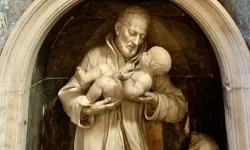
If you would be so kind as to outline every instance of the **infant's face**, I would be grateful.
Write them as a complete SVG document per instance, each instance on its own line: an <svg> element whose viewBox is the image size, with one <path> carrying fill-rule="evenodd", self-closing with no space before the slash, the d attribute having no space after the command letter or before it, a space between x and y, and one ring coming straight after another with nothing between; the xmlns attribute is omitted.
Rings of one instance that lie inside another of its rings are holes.
<svg viewBox="0 0 250 150"><path fill-rule="evenodd" d="M152 60L152 56L149 50L148 52L144 52L142 55L142 56L139 61L140 67L140 68L144 68L148 66L148 65L151 61Z"/></svg>

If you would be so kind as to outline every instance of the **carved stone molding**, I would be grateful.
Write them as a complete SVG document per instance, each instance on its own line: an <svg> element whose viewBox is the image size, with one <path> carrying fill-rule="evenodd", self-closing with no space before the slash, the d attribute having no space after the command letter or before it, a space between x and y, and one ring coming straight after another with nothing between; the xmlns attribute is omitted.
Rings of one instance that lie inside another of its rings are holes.
<svg viewBox="0 0 250 150"><path fill-rule="evenodd" d="M230 150L250 149L250 122L250 75L250 56L249 51L243 38L238 28L232 19L226 11L220 4L217 0L171 0L186 11L200 26L203 30L207 36L214 49L219 65L223 83L224 91L224 101L228 146Z"/></svg>
<svg viewBox="0 0 250 150"><path fill-rule="evenodd" d="M74 6L79 3L79 0L35 0L22 16L13 29L5 45L0 58L0 83L2 84L0 87L0 149L9 150L25 149L27 128L26 122L28 117L29 90L31 82L32 73L36 58L41 45L43 42L47 34L55 23L69 10Z"/></svg>
<svg viewBox="0 0 250 150"><path fill-rule="evenodd" d="M22 16L13 29L7 41L0 57L0 145L0 149L8 150L11 149L25 149L27 127L26 122L28 117L29 89L30 88L32 72L38 52L43 41L53 25L70 9L74 6L79 3L79 0L35 0ZM170 0L185 10L201 27L206 34L210 41L216 54L220 67L222 78L225 89L224 93L225 111L229 149L235 150L242 149L250 149L249 125L250 115L250 55L244 40L239 30L231 18L221 5L215 0Z"/></svg>

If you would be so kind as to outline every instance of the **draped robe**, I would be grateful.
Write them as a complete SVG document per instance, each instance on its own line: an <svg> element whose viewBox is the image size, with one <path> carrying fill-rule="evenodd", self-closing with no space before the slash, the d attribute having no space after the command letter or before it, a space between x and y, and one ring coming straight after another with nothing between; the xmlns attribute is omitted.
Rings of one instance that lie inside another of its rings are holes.
<svg viewBox="0 0 250 150"><path fill-rule="evenodd" d="M103 113L91 116L85 116L84 118L80 115L82 107L87 107L91 105L87 100L85 95L91 85L89 84L82 86L77 82L75 74L64 87L60 90L58 94L65 111L73 123L77 125L74 144L74 149L77 150L134 150L147 150L148 148L146 139L145 120L154 121L161 121L173 123L176 123L182 119L186 112L186 106L185 99L181 91L173 85L167 75L155 77L153 80L153 84L151 90L157 94L159 101L157 108L155 110L151 109L150 105L148 104L137 103L129 101L123 101L114 109L108 110ZM117 72L122 69L128 69L135 68L140 56L146 49L146 43L143 43L135 55L129 60L125 61L122 55L116 47L114 43L114 34L110 34L106 36L106 44L91 49L85 56L80 66L86 71L100 64L109 64ZM84 106L79 105L79 101L84 101Z"/></svg>

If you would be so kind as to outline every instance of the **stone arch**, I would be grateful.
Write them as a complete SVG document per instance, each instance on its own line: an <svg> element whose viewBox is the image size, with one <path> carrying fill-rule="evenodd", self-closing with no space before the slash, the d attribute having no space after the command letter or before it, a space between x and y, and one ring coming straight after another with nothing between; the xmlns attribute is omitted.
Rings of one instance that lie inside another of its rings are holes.
<svg viewBox="0 0 250 150"><path fill-rule="evenodd" d="M44 39L51 28L66 12L79 3L79 0L35 0L22 16L13 29L7 41L0 57L0 110L0 148L5 149L25 149L27 128L26 121L28 117L29 90L31 82L32 72L39 49ZM249 137L250 103L248 100L250 97L250 57L248 49L242 36L239 30L229 15L219 3L215 0L170 0L185 10L200 26L206 34L215 52L220 68L224 89L224 101L229 106L225 111L226 124L229 147L229 149L250 149Z"/></svg>

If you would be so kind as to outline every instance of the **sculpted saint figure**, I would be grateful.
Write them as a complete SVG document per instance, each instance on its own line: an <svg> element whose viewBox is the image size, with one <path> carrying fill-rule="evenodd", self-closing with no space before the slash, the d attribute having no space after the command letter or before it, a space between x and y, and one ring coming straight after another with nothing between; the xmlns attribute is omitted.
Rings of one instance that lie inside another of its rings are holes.
<svg viewBox="0 0 250 150"><path fill-rule="evenodd" d="M169 71L171 67L171 58L168 52L161 47L155 46L148 51L143 53L139 61L140 66L139 71L124 73L120 73L119 77L109 65L105 64L98 65L98 66L91 69L90 71L86 72L79 67L78 68L76 74L79 83L82 85L95 81L90 88L86 95L87 99L92 103L94 102L103 95L105 98L110 97L112 101L123 100L127 100L134 99L142 95L146 92L149 91L152 85L152 80L154 76L163 75ZM116 78L118 78L122 81L120 86L120 81Z"/></svg>
<svg viewBox="0 0 250 150"><path fill-rule="evenodd" d="M86 96L86 95L93 82L80 85L75 74L64 87L60 90L58 94L65 111L73 123L77 125L74 147L75 150L147 150L148 148L146 139L145 120L154 121L161 121L173 123L176 123L182 119L187 111L184 97L181 91L172 84L167 74L163 75L152 76L152 85L150 91L134 99L118 101L112 101L111 98L100 98L96 101L90 102ZM120 15L115 25L115 33L111 33L106 36L106 43L103 45L99 45L88 51L80 65L81 69L87 72L101 64L106 64L117 74L138 68L138 62L143 53L147 50L147 46L145 38L151 22L151 18L147 10L137 6L132 6L125 9Z"/></svg>

